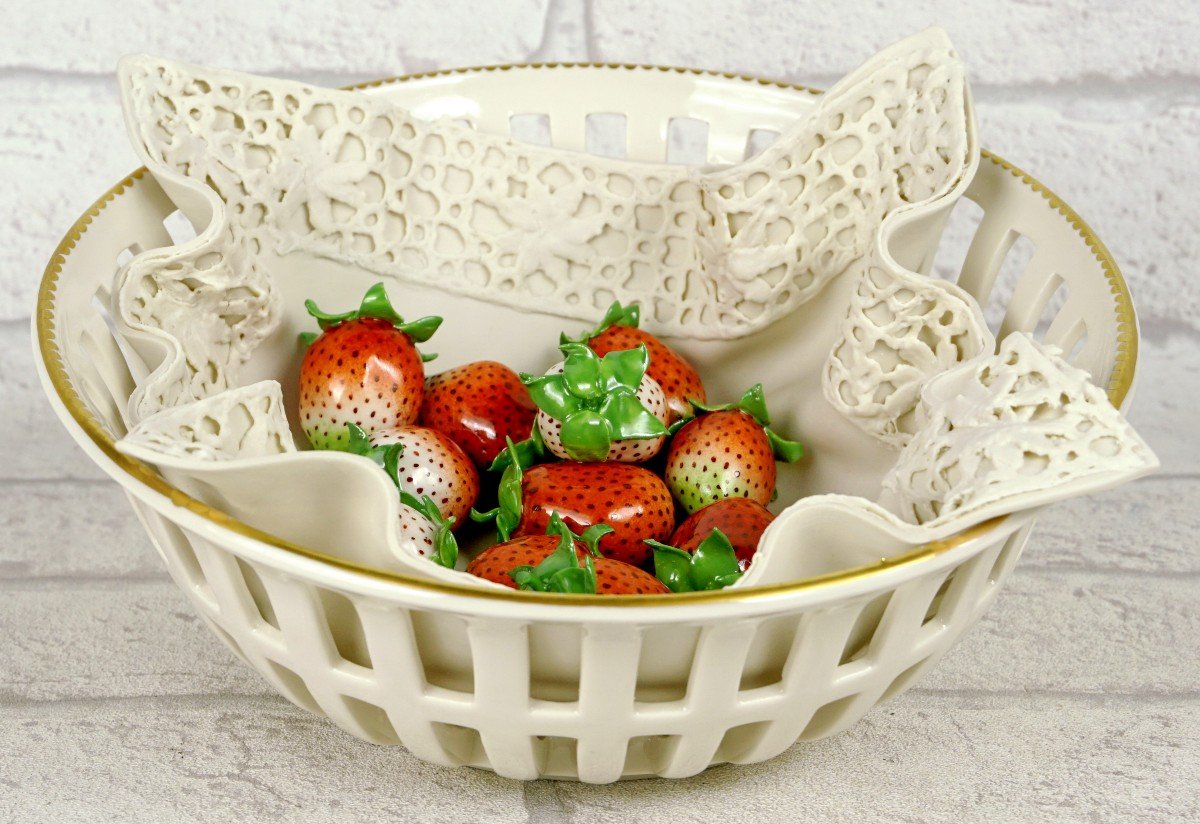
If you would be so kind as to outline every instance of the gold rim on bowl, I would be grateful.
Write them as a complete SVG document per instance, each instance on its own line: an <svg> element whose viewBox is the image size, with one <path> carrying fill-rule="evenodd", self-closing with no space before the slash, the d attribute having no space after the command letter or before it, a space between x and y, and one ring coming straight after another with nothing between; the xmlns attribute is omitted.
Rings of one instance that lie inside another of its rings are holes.
<svg viewBox="0 0 1200 824"><path fill-rule="evenodd" d="M66 259L93 221L110 203L149 172L143 166L108 190L75 222L54 251L39 285L35 320L38 347L50 381L66 410L101 452L130 477L181 507L224 529L275 548L352 573L393 584L455 596L535 603L611 608L625 606L660 606L753 600L861 580L881 572L917 564L985 535L1008 517L1000 515L947 538L925 544L873 564L776 585L667 595L646 595L611 598L486 589L406 575L351 562L271 535L192 497L167 482L152 466L119 452L103 424L87 409L70 380L56 339L55 292ZM1128 286L1108 249L1075 211L1036 179L993 153L981 149L981 155L1039 193L1058 212L1064 216L1087 245L1103 268L1113 299L1118 328L1116 362L1107 389L1111 402L1119 407L1131 390L1138 351L1137 320ZM581 63L535 63L455 69L399 76L348 86L358 90L431 77L519 69L562 68L592 68L683 73L725 78L818 94L814 89L784 82L706 70L634 64Z"/></svg>

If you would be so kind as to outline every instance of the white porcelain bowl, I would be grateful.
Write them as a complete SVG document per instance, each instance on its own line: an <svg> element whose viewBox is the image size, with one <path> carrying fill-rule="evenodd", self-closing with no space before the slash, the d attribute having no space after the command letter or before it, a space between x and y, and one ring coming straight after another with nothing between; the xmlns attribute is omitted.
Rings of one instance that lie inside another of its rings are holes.
<svg viewBox="0 0 1200 824"><path fill-rule="evenodd" d="M666 596L611 598L496 592L371 570L326 555L279 517L251 525L173 488L155 470L114 450L123 431L120 411L135 384L94 300L106 297L119 257L170 243L164 224L176 207L143 169L105 193L67 234L44 274L34 323L39 365L50 403L87 454L125 489L172 575L211 630L288 699L372 743L401 743L420 757L439 764L480 766L514 778L560 777L600 783L647 774L681 778L722 762L750 763L770 758L797 742L836 734L917 680L983 613L1017 560L1033 524L1031 512L995 519L939 543L915 547L876 546L863 536L862 556L887 560L781 586ZM553 144L584 151L588 114L624 113L629 158L659 161L667 154L673 117L708 122L707 163L741 160L752 130L779 130L813 103L812 91L784 84L680 69L560 65L461 70L382 81L368 86L424 116L464 117L482 128L503 132L514 114L548 112ZM1025 330L1062 347L1123 405L1131 388L1137 351L1136 321L1126 285L1104 246L1070 208L1031 177L987 153L966 196L983 210L957 282L988 306L1006 255L1022 235L1037 248L1002 309L1004 331ZM783 502L816 491L865 492L879 472L863 456L822 447L823 420L812 412L820 358L800 355L807 326L822 323L831 305L818 300L802 314L736 342L673 342L697 362L719 397L742 388L748 374L767 384L779 428L814 443L817 459L782 476ZM440 335L437 348L447 366L488 356L525 369L533 344L579 324L415 289L406 294L406 312L444 314L448 331L487 319L490 335ZM338 279L319 279L314 262L297 261L297 276L282 286L286 315L279 341L305 326L299 301L309 293L324 306L352 305L372 276L341 267ZM246 379L294 373L295 347L265 345Z"/></svg>

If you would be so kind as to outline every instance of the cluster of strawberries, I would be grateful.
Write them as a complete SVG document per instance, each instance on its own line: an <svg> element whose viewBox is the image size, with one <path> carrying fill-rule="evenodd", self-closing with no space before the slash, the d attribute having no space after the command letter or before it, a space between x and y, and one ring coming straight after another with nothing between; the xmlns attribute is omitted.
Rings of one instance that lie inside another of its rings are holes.
<svg viewBox="0 0 1200 824"><path fill-rule="evenodd" d="M679 592L721 588L739 579L773 517L766 507L775 495L776 460L796 461L803 448L773 433L760 385L728 405L709 405L701 378L688 362L654 336L638 328L638 307L613 304L597 328L577 338L561 337L563 359L543 376L521 375L494 361L474 362L425 378L424 363L433 358L417 350L439 328L441 317L404 321L392 307L381 283L368 290L359 309L335 316L306 303L322 332L301 337L308 346L300 371L300 423L313 448L346 450L376 460L400 490L402 540L432 562L453 568L459 556L454 532L467 521L493 522L500 542L475 556L466 572L509 587L535 591L616 595ZM494 487L481 485L481 472L500 475ZM485 499L494 504L487 512L472 508Z"/></svg>

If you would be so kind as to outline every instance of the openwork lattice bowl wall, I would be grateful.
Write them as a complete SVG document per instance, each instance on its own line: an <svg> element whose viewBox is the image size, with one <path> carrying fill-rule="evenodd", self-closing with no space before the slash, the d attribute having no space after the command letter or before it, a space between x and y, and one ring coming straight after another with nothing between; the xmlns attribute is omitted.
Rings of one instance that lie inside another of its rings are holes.
<svg viewBox="0 0 1200 824"><path fill-rule="evenodd" d="M150 176L139 170L97 201L65 238L45 273L35 323L40 368L52 405L86 453L123 486L174 579L215 634L289 700L370 742L402 744L420 757L440 764L480 766L515 778L559 777L601 782L642 775L688 776L719 762L749 763L772 757L798 741L828 736L851 726L875 705L912 685L981 616L1012 569L1029 535L1031 512L989 521L942 542L908 549L863 547L863 558L890 556L884 562L781 586L653 598L603 599L496 592L382 572L342 561L279 528L255 527L172 486L159 473L113 448L124 431L121 412L137 383L97 306L106 304L118 258L171 243L166 227L177 208ZM554 146L588 150L589 115L624 115L624 144L630 159L660 160L687 144L676 125L701 120L708 135L691 161L733 163L812 105L812 92L781 84L680 70L611 66L547 66L461 71L385 81L373 88L422 116L460 117L483 129L503 132L529 115L545 114ZM969 250L955 278L1007 332L1023 330L1059 346L1104 385L1116 405L1127 400L1136 359L1136 323L1125 285L1106 250L1072 210L1030 177L986 153L967 195L978 223L951 230L971 234ZM727 393L743 382L753 344L724 342L734 354L721 362L710 342L688 352L716 371L718 388ZM835 462L783 478L786 497L822 490L848 469ZM348 271L341 285L320 295L323 305L345 304L370 278ZM524 336L565 326L549 317L505 343L517 352ZM781 360L776 350L763 370L817 369L814 363ZM1004 262L1018 242L1036 250L1022 269ZM785 422L803 422L799 397L782 396ZM864 491L877 474L870 466L838 491ZM785 320L785 333L804 333Z"/></svg>

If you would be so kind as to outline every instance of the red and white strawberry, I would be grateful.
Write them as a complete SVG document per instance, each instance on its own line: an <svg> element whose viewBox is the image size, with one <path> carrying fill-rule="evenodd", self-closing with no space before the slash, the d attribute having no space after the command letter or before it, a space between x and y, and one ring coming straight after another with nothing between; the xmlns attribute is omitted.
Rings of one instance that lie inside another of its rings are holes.
<svg viewBox="0 0 1200 824"><path fill-rule="evenodd" d="M373 445L365 432L355 424L348 424L345 451L369 458L384 470L397 487L400 499L399 516L399 535L401 548L419 557L448 568L454 568L458 557L458 545L452 533L454 518L445 516L428 494L418 497L402 487L399 476L403 444L398 441L389 444Z"/></svg>
<svg viewBox="0 0 1200 824"><path fill-rule="evenodd" d="M698 510L683 521L676 529L668 543L685 552L692 553L715 529L720 531L727 537L738 560L739 567L743 572L747 569L757 549L761 536L775 516L762 504L748 498L736 497L718 500Z"/></svg>
<svg viewBox="0 0 1200 824"><path fill-rule="evenodd" d="M472 560L467 569L468 573L511 588L544 592L610 595L665 594L669 592L668 587L652 575L632 565L601 556L594 558L596 541L605 533L605 527L591 527L578 539L556 515L547 526L547 534L519 537L486 549Z"/></svg>
<svg viewBox="0 0 1200 824"><path fill-rule="evenodd" d="M660 386L646 375L649 353L645 346L613 352L601 357L583 344L565 343L560 347L566 358L541 377L521 376L539 410L535 423L545 448L559 458L577 461L613 461L637 463L650 459L662 449L669 412Z"/></svg>
<svg viewBox="0 0 1200 824"><path fill-rule="evenodd" d="M416 426L403 426L376 432L370 436L371 446L378 447L398 444L403 448L396 454L394 466L385 466L393 476L402 493L407 493L417 499L428 497L434 502L442 517L450 522L454 530L464 522L479 493L479 477L477 469L462 449L445 435L433 429Z"/></svg>
<svg viewBox="0 0 1200 824"><path fill-rule="evenodd" d="M317 319L322 333L301 335L309 345L302 362L299 381L301 426L314 449L335 449L345 447L349 422L370 433L415 423L424 396L424 362L433 356L421 356L415 344L427 341L442 323L439 317L427 317L407 323L393 310L382 283L369 288L359 308L341 315L321 312L311 300L305 303L308 313Z"/></svg>
<svg viewBox="0 0 1200 824"><path fill-rule="evenodd" d="M707 402L706 392L699 374L689 362L654 335L639 328L640 308L636 303L626 307L615 301L609 308L601 322L596 328L573 340L585 344L599 355L644 345L650 354L646 375L657 382L663 391L670 414L670 422L691 416L693 412L691 401ZM571 342L564 334L562 343Z"/></svg>
<svg viewBox="0 0 1200 824"><path fill-rule="evenodd" d="M700 415L684 425L675 433L667 454L665 479L675 499L689 514L719 500L736 497L747 498L765 506L771 502L775 493L777 460L793 462L804 454L800 443L784 440L771 430L761 385L757 385L745 393L738 403L711 407L700 405Z"/></svg>
<svg viewBox="0 0 1200 824"><path fill-rule="evenodd" d="M453 522L442 515L436 504L427 496L417 500L402 492L399 516L401 546L419 557L450 569L454 569L458 556L458 546L452 532Z"/></svg>
<svg viewBox="0 0 1200 824"><path fill-rule="evenodd" d="M486 513L471 513L476 520L495 520L500 540L544 534L553 517L560 517L575 533L601 524L612 529L599 540L599 550L606 557L637 565L649 561L650 551L644 540L666 540L675 525L674 506L670 493L661 478L642 467L618 462L579 463L569 462L540 464L524 470L519 460L510 463L500 481L498 507Z"/></svg>
<svg viewBox="0 0 1200 824"><path fill-rule="evenodd" d="M458 444L478 466L487 467L505 448L507 439L519 440L528 436L537 410L527 390L516 373L503 364L493 361L480 361L466 364L432 376L426 379L424 397L418 420L421 425L440 431Z"/></svg>
<svg viewBox="0 0 1200 824"><path fill-rule="evenodd" d="M665 441L665 435L655 438L643 438L614 440L603 460L627 463L642 463L657 455L661 450ZM647 375L642 378L635 395L638 402L665 426L669 422L670 414L667 408L665 397L658 383ZM571 455L562 442L563 421L557 420L544 411L538 410L536 421L542 443L547 451L559 458L569 460ZM560 363L548 370L547 375L562 374L564 365Z"/></svg>

